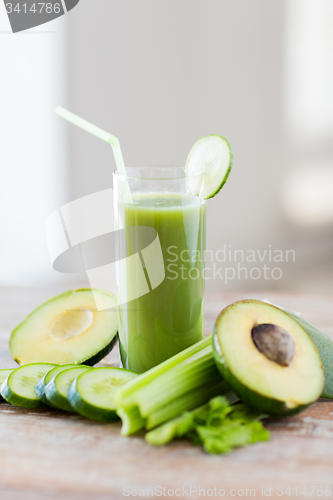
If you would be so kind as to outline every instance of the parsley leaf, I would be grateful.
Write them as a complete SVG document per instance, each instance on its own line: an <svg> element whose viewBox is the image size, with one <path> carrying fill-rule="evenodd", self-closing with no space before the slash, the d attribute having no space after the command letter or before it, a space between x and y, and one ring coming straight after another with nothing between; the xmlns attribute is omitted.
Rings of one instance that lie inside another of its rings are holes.
<svg viewBox="0 0 333 500"><path fill-rule="evenodd" d="M194 444L203 446L206 452L213 454L228 453L233 449L260 441L267 441L270 435L268 430L265 429L260 421L265 416L253 411L243 404L238 404L230 406L228 401L225 397L217 396L204 405L192 411L183 413L182 415L169 421L146 434L146 440L150 443L156 445L163 445L177 438L186 438L191 440Z"/></svg>

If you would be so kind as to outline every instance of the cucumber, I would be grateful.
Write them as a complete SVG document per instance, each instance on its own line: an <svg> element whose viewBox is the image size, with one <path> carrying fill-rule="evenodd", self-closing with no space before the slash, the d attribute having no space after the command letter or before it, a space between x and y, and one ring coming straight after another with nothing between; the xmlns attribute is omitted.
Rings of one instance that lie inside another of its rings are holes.
<svg viewBox="0 0 333 500"><path fill-rule="evenodd" d="M117 407L114 400L114 395L117 389L138 375L136 373L125 369L110 367L100 367L80 375L72 384L68 392L68 400L74 409L82 415L93 420L108 422L120 419L116 413Z"/></svg>
<svg viewBox="0 0 333 500"><path fill-rule="evenodd" d="M38 397L35 392L35 387L37 383L49 370L55 366L54 364L46 363L34 363L22 366L12 371L12 372L3 383L1 389L1 395L6 401L14 405L26 408L42 408L46 406Z"/></svg>
<svg viewBox="0 0 333 500"><path fill-rule="evenodd" d="M81 374L86 371L93 369L86 366L76 366L76 367L65 369L67 370L62 371L55 377L46 385L44 393L49 403L56 408L66 411L70 412L74 411L67 399L68 390L73 381Z"/></svg>
<svg viewBox="0 0 333 500"><path fill-rule="evenodd" d="M45 388L48 383L59 373L70 368L72 368L77 366L79 365L71 364L65 364L67 365L63 365L57 366L53 368L42 377L38 382L35 388L35 391L39 399L46 404L50 405L50 403L47 399L45 395Z"/></svg>
<svg viewBox="0 0 333 500"><path fill-rule="evenodd" d="M7 378L12 371L14 371L14 368L10 369L1 369L0 372L0 387L1 387L3 383ZM0 395L0 402L3 402L4 400Z"/></svg>
<svg viewBox="0 0 333 500"><path fill-rule="evenodd" d="M228 179L233 163L233 153L230 145L224 137L213 134L208 136L203 137L196 142L190 151L185 166L185 173L187 189L190 193L197 195L201 195L202 179L204 175L204 199L208 199L214 197L222 188Z"/></svg>

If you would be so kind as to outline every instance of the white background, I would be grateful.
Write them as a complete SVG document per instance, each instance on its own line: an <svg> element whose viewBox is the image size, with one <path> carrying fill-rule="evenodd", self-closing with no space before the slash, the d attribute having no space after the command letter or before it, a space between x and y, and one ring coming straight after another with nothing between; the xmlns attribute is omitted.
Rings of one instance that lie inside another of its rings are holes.
<svg viewBox="0 0 333 500"><path fill-rule="evenodd" d="M212 133L224 135L230 140L235 152L234 168L227 184L219 196L208 202L207 227L207 248L216 251L225 244L235 249L296 249L296 263L284 264L282 280L233 281L227 289L273 288L323 293L332 292L333 149L333 7L331 0L181 0L139 0L100 0L96 2L83 0L65 17L21 34L10 34L4 7L0 4L0 172L0 285L51 286L61 282L63 287L79 281L81 277L60 275L51 269L45 242L44 221L50 212L73 199L111 186L114 163L109 146L63 122L52 113L56 105L61 104L119 137L127 165L184 164L189 149L199 137ZM206 284L215 289L227 288L220 279Z"/></svg>

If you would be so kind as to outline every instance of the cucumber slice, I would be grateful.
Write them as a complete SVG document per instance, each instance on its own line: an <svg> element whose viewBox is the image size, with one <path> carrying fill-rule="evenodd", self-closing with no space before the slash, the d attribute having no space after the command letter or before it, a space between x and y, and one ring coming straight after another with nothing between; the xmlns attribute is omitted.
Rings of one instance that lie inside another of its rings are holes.
<svg viewBox="0 0 333 500"><path fill-rule="evenodd" d="M35 387L37 383L49 370L55 366L54 364L46 363L35 363L31 364L25 365L14 370L3 383L1 389L1 395L6 401L14 405L26 408L41 408L46 406L37 396L35 392Z"/></svg>
<svg viewBox="0 0 333 500"><path fill-rule="evenodd" d="M188 178L187 187L190 192L195 195L199 195L202 181L199 177L204 174L204 199L208 199L214 197L222 188L226 182L231 171L233 160L233 153L230 145L224 137L213 134L205 137L198 140L191 149L185 164L185 176Z"/></svg>
<svg viewBox="0 0 333 500"><path fill-rule="evenodd" d="M0 388L5 380L6 380L10 373L12 373L14 370L14 368L10 369L1 369L0 372ZM3 402L4 400L0 395L0 402Z"/></svg>
<svg viewBox="0 0 333 500"><path fill-rule="evenodd" d="M53 368L42 377L38 382L35 388L36 395L37 395L40 400L46 404L50 405L50 403L47 399L45 395L45 388L48 383L59 373L70 368L76 367L79 365L71 364L65 364L67 365L63 365L57 366Z"/></svg>
<svg viewBox="0 0 333 500"><path fill-rule="evenodd" d="M82 415L93 420L104 421L104 422L118 420L119 418L116 413L116 405L114 399L114 394L118 388L137 376L137 373L125 369L110 367L100 367L80 375L72 384L68 393L68 399L73 408Z"/></svg>
<svg viewBox="0 0 333 500"><path fill-rule="evenodd" d="M67 399L68 390L73 381L81 374L86 371L93 369L86 366L76 366L62 371L55 377L46 385L44 393L49 403L56 408L66 411L70 412L74 412L73 408L72 408Z"/></svg>

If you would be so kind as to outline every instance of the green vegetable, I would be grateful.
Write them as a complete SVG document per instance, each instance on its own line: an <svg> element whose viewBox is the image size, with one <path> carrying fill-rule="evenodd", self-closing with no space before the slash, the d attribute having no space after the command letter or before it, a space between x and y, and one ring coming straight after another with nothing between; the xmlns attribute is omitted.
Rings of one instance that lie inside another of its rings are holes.
<svg viewBox="0 0 333 500"><path fill-rule="evenodd" d="M50 405L50 403L47 399L44 392L45 392L45 388L48 383L59 373L70 368L75 367L78 365L68 364L67 365L63 365L57 366L53 368L44 375L38 382L35 387L35 392L39 399L44 403L48 405Z"/></svg>
<svg viewBox="0 0 333 500"><path fill-rule="evenodd" d="M282 310L272 305L256 300L244 300L230 305L223 310L216 320L213 337L213 351L216 364L222 376L237 395L251 408L257 411L276 416L282 416L294 414L303 410L310 404L316 401L322 392L324 385L324 373L321 359L317 348L311 338L301 325Z"/></svg>
<svg viewBox="0 0 333 500"><path fill-rule="evenodd" d="M197 141L191 149L185 164L185 175L187 178L187 184L188 192L198 195L200 191L201 181L198 182L195 178L203 174L205 182L204 189L204 198L207 199L214 197L222 188L228 179L233 163L233 153L230 145L225 138L215 134L203 137Z"/></svg>
<svg viewBox="0 0 333 500"><path fill-rule="evenodd" d="M290 316L298 322L310 336L315 344L320 354L323 366L325 378L325 383L323 391L321 397L329 399L333 399L333 372L332 368L333 364L333 340L325 334L309 323L301 317L293 313L286 311L289 316Z"/></svg>
<svg viewBox="0 0 333 500"><path fill-rule="evenodd" d="M37 362L59 364L85 364L91 366L97 363L111 351L117 340L118 324L117 301L113 294L105 290L93 288L65 292L44 303L30 313L28 317L12 331L9 342L9 349L12 357L20 366Z"/></svg>
<svg viewBox="0 0 333 500"><path fill-rule="evenodd" d="M114 402L114 392L121 386L138 375L131 371L125 369L112 367L98 367L80 374L72 383L67 394L67 399L74 410L78 413L93 420L108 422L118 420L116 412L116 406Z"/></svg>
<svg viewBox="0 0 333 500"><path fill-rule="evenodd" d="M0 389L2 385L6 380L7 378L14 369L12 368L10 369L1 369L0 372ZM4 400L0 394L0 403L4 401Z"/></svg>
<svg viewBox="0 0 333 500"><path fill-rule="evenodd" d="M184 411L193 409L207 401L214 396L223 394L229 391L228 385L224 382L215 365L212 350L212 338L210 336L130 381L116 392L115 399L118 408L117 413L123 422L122 431L123 435L131 434L143 428L150 429L180 414Z"/></svg>
<svg viewBox="0 0 333 500"><path fill-rule="evenodd" d="M72 368L68 368L60 372L46 385L44 394L49 404L54 407L66 411L71 412L75 411L70 404L67 399L68 391L70 386L75 379L82 373L87 371L95 369L87 366L86 366L80 365Z"/></svg>
<svg viewBox="0 0 333 500"><path fill-rule="evenodd" d="M265 416L251 410L243 404L239 404L230 406L227 397L217 396L204 405L190 412L186 412L182 415L147 433L146 438L147 442L154 445L164 445L177 438L186 438L190 440L195 444L203 446L206 452L213 454L227 453L236 447L244 446L250 444L260 441L267 441L270 435L268 430L265 429L260 421Z"/></svg>
<svg viewBox="0 0 333 500"><path fill-rule="evenodd" d="M1 395L8 403L25 408L45 408L46 406L38 397L35 392L35 388L36 384L48 371L54 367L54 364L46 363L34 363L22 366L12 371L3 383L1 387Z"/></svg>

